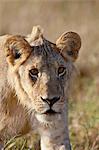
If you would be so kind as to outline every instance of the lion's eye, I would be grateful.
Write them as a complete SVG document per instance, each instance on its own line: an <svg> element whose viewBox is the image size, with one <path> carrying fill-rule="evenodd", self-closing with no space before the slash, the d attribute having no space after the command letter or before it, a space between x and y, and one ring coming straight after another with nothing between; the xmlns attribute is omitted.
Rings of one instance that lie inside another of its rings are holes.
<svg viewBox="0 0 99 150"><path fill-rule="evenodd" d="M65 67L59 67L58 70L58 76L63 76L64 75L66 71Z"/></svg>
<svg viewBox="0 0 99 150"><path fill-rule="evenodd" d="M38 75L38 73L39 73L37 68L32 68L34 69L29 70L29 75L33 81L34 80L37 79Z"/></svg>

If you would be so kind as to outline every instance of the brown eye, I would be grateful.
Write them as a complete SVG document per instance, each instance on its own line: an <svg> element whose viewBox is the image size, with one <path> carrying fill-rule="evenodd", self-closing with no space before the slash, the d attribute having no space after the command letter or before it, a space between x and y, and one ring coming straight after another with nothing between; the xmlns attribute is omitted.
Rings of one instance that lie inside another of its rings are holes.
<svg viewBox="0 0 99 150"><path fill-rule="evenodd" d="M58 70L58 76L63 76L64 75L66 71L65 67L59 67Z"/></svg>
<svg viewBox="0 0 99 150"><path fill-rule="evenodd" d="M38 73L39 73L37 68L32 68L34 69L29 70L29 75L33 81L34 80L37 79L38 75Z"/></svg>

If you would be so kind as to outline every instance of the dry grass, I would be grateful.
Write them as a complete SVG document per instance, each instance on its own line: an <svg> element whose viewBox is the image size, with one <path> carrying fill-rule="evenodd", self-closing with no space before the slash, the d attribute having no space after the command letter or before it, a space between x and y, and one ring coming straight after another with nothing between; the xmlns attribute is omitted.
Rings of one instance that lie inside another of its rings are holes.
<svg viewBox="0 0 99 150"><path fill-rule="evenodd" d="M79 84L79 88L75 89L81 93L76 96L74 94L74 99L72 100L70 100L70 113L69 117L70 123L70 135L73 147L73 150L98 150L99 148L99 103L98 101L99 97L99 93L97 92L97 88L96 83L92 79L83 77L85 78L83 78L78 79L80 80ZM75 99L76 98L76 101Z"/></svg>
<svg viewBox="0 0 99 150"><path fill-rule="evenodd" d="M76 65L78 69L79 74L75 80L75 83L71 95L70 101L69 107L70 105L69 113L70 135L73 150L99 150L99 49L99 32L98 28L99 24L99 4L98 0L74 0L76 1L68 0L52 0L54 1L44 0L38 1L32 0L27 1L25 0L20 1L18 0L0 0L0 33L3 34L7 33L18 34L27 34L31 32L32 26L36 24L40 24L45 30L45 34L50 40L54 41L62 32L71 30L79 33L82 39L82 46L78 61L77 61ZM7 142L6 146L6 150L10 149L11 150L29 150L28 145L29 145L30 137L27 137L27 139L18 137L17 139L15 138ZM34 149L31 145L31 150L35 150ZM7 147L10 146L10 148Z"/></svg>

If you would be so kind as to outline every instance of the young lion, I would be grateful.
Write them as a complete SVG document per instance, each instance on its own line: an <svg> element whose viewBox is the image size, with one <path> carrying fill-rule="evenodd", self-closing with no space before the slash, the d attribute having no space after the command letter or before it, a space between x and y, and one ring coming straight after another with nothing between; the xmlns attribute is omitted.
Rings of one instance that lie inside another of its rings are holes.
<svg viewBox="0 0 99 150"><path fill-rule="evenodd" d="M56 44L50 42L43 37L42 29L38 26L33 28L32 33L27 38L17 35L6 35L0 37L0 139L2 143L8 135L8 137L14 136L18 134L25 134L32 130L40 135L41 139L41 150L71 150L70 145L68 129L68 94L70 83L72 76L74 68L73 63L76 59L78 57L78 53L81 46L81 40L78 34L73 32L64 33L56 42Z"/></svg>

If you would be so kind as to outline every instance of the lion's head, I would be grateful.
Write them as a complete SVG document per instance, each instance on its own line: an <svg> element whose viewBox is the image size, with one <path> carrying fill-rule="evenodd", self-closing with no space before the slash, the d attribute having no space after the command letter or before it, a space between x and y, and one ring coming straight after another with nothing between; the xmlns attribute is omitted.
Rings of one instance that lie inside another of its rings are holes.
<svg viewBox="0 0 99 150"><path fill-rule="evenodd" d="M29 38L25 39L21 36L9 36L4 46L4 47L6 54L6 59L8 63L8 81L9 83L16 92L16 94L21 103L36 114L37 119L41 121L50 121L53 119L58 118L62 114L65 107L65 103L68 97L68 90L73 70L73 63L76 59L78 55L79 50L81 46L81 40L78 34L73 32L64 33L56 42L56 44L50 42L44 38L41 31L39 27L35 27L32 34L31 34Z"/></svg>

